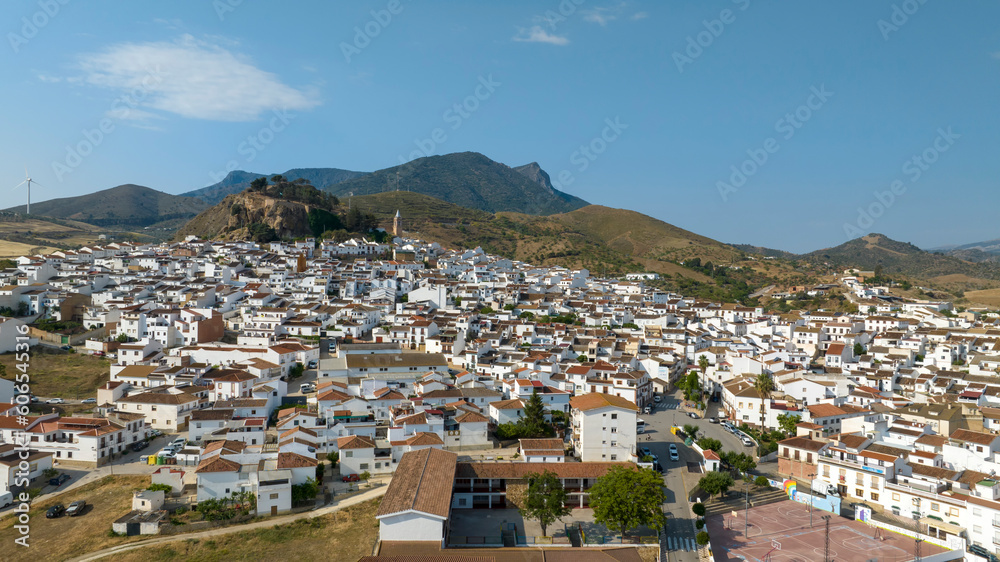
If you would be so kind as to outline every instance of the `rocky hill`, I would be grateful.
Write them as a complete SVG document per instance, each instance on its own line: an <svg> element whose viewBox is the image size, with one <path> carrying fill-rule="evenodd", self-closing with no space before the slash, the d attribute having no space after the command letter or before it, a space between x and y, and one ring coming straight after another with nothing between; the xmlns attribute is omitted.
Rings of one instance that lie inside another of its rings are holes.
<svg viewBox="0 0 1000 562"><path fill-rule="evenodd" d="M276 174L267 175L239 170L231 172L221 181L203 188L187 192L181 195L200 199L211 205L219 203L228 195L239 193L248 188L253 180L262 177L271 177ZM287 171L280 175L290 180L304 179L311 185L321 188L329 187L347 180L362 176L366 172L358 172L334 168L295 168Z"/></svg>

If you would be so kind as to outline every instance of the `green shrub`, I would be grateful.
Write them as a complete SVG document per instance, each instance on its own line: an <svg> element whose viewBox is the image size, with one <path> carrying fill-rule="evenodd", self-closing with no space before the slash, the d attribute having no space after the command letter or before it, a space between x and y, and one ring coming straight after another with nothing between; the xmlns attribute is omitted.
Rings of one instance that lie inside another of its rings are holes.
<svg viewBox="0 0 1000 562"><path fill-rule="evenodd" d="M696 536L696 541L698 545L703 546L708 544L710 540L707 532L701 530Z"/></svg>
<svg viewBox="0 0 1000 562"><path fill-rule="evenodd" d="M706 506L702 503L696 503L692 506L692 510L697 516L702 517L706 514Z"/></svg>
<svg viewBox="0 0 1000 562"><path fill-rule="evenodd" d="M698 519L695 524L696 528L696 529L701 530L705 525L705 521L702 519Z"/></svg>
<svg viewBox="0 0 1000 562"><path fill-rule="evenodd" d="M147 487L147 490L154 491L162 491L166 494L172 493L172 486L166 484L158 483L154 483Z"/></svg>

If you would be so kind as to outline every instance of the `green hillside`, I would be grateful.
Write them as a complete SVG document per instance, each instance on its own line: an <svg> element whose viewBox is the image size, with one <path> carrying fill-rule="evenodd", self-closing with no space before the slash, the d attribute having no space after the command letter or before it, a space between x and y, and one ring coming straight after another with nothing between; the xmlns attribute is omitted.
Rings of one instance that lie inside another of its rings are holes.
<svg viewBox="0 0 1000 562"><path fill-rule="evenodd" d="M171 221L187 221L209 206L197 198L173 195L154 190L143 186L127 184L81 196L56 199L31 204L32 215L39 215L61 219L69 219L107 227L143 227ZM5 209L10 212L25 213L25 205Z"/></svg>

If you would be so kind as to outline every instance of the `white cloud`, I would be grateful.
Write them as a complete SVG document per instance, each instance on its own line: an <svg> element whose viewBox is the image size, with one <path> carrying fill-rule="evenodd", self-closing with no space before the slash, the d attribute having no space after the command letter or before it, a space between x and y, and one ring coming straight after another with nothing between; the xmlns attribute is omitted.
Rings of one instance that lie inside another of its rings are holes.
<svg viewBox="0 0 1000 562"><path fill-rule="evenodd" d="M593 9L584 11L584 20L589 22L596 23L602 26L606 26L608 22L609 22L618 18L615 14L611 13L611 9L603 7L598 7Z"/></svg>
<svg viewBox="0 0 1000 562"><path fill-rule="evenodd" d="M116 44L99 53L88 54L81 57L79 67L85 74L84 80L91 85L120 91L129 103L133 119L151 118L154 114L133 108L139 107L171 113L189 118L219 121L251 121L271 109L306 110L319 105L317 92L311 89L297 89L284 84L277 75L257 68L249 59L217 45L185 35L172 42L128 43Z"/></svg>
<svg viewBox="0 0 1000 562"><path fill-rule="evenodd" d="M646 12L637 12L631 16L632 21L633 20L640 20L645 19L650 15Z"/></svg>
<svg viewBox="0 0 1000 562"><path fill-rule="evenodd" d="M569 45L569 40L564 36L560 36L549 33L538 24L529 28L519 28L519 33L511 39L516 42L529 42L546 43L561 46Z"/></svg>

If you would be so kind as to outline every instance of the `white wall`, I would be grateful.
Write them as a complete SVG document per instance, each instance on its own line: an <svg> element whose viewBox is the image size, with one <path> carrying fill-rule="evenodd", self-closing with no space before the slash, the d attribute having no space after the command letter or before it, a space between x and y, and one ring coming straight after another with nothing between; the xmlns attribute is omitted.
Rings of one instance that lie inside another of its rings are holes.
<svg viewBox="0 0 1000 562"><path fill-rule="evenodd" d="M429 515L413 512L405 512L385 517L380 520L380 539L384 541L388 540L395 541L423 541L440 543L443 539L443 525L444 521Z"/></svg>

